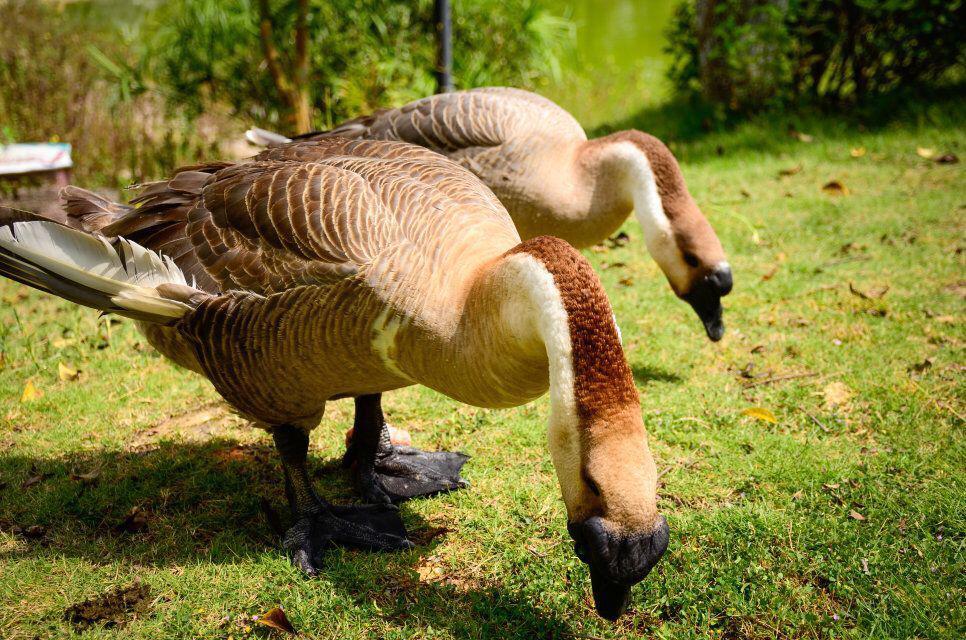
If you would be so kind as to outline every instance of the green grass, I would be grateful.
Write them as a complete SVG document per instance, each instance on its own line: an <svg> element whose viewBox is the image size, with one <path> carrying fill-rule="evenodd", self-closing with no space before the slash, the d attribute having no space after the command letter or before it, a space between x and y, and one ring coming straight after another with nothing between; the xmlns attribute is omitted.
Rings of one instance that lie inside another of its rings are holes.
<svg viewBox="0 0 966 640"><path fill-rule="evenodd" d="M261 632L250 618L280 604L307 637L330 638L705 638L958 638L966 631L964 568L964 340L965 184L962 164L940 165L917 156L917 146L966 156L962 109L946 101L900 123L864 128L818 117L792 122L815 141L803 143L787 135L788 120L776 117L675 144L692 191L721 235L735 271L736 289L727 301L728 334L721 344L707 342L690 310L672 296L630 221L631 244L588 255L599 269L619 319L663 483L660 504L673 532L669 552L652 575L635 589L631 613L613 625L594 616L587 570L573 555L544 436L547 400L504 412L468 408L420 387L387 395L389 420L411 430L418 445L467 451L470 490L406 504L402 513L419 546L412 552L388 555L335 551L320 579L305 580L285 560L259 506L263 497L283 511L279 467L263 434L220 412L210 385L157 357L127 320L109 327L96 315L3 281L0 291L0 638L67 637L74 631L63 618L66 607L141 577L152 589L151 611L121 628L91 628L85 638L246 638ZM312 464L329 497L348 502L353 496L337 463L352 404L340 400L313 437ZM778 417L775 425L741 414L748 407L766 407ZM147 525L133 534L120 525L136 507ZM60 361L83 370L79 381L58 380ZM28 378L44 397L20 402ZM867 301L849 290L865 292L890 287L882 298ZM790 374L811 374L746 388L747 383ZM821 190L832 179L848 187L844 196ZM33 525L46 527L40 539L16 533ZM92 483L78 474L99 473Z"/></svg>

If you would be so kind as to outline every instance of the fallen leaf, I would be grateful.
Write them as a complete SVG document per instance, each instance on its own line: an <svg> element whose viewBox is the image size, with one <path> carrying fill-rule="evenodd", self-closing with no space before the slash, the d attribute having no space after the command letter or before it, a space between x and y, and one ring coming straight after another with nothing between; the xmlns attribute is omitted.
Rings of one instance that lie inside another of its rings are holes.
<svg viewBox="0 0 966 640"><path fill-rule="evenodd" d="M838 180L831 180L822 186L822 190L829 194L838 195L849 195L849 190L843 183Z"/></svg>
<svg viewBox="0 0 966 640"><path fill-rule="evenodd" d="M629 287L633 285L634 281L630 276L629 276L622 278L619 280L619 284L626 287Z"/></svg>
<svg viewBox="0 0 966 640"><path fill-rule="evenodd" d="M604 262L602 264L602 268L606 270L606 269L617 268L621 268L626 266L626 263L622 262L616 262L612 263Z"/></svg>
<svg viewBox="0 0 966 640"><path fill-rule="evenodd" d="M31 402L40 398L43 396L43 391L36 386L31 379L28 379L24 387L20 400L21 403Z"/></svg>
<svg viewBox="0 0 966 640"><path fill-rule="evenodd" d="M36 485L50 477L51 477L51 474L38 474L34 473L36 474L30 476L25 480L21 484L21 489L26 489Z"/></svg>
<svg viewBox="0 0 966 640"><path fill-rule="evenodd" d="M779 176L791 176L797 174L802 171L803 165L799 164L792 167L782 169L778 171Z"/></svg>
<svg viewBox="0 0 966 640"><path fill-rule="evenodd" d="M75 381L78 379L80 372L71 366L62 362L58 362L58 376L61 381Z"/></svg>
<svg viewBox="0 0 966 640"><path fill-rule="evenodd" d="M849 289L852 294L866 300L873 300L881 298L889 291L890 287L889 285L883 285L878 287L874 287L868 291L864 292L858 289L850 282L849 285Z"/></svg>
<svg viewBox="0 0 966 640"><path fill-rule="evenodd" d="M763 274L761 279L764 281L767 281L771 279L776 275L779 270L780 266L776 264L772 266L772 268L764 274Z"/></svg>
<svg viewBox="0 0 966 640"><path fill-rule="evenodd" d="M860 521L865 521L866 517L854 510L851 510L849 514L850 517L855 520Z"/></svg>
<svg viewBox="0 0 966 640"><path fill-rule="evenodd" d="M813 141L813 136L799 131L793 127L789 127L788 134L793 138L801 142L809 143Z"/></svg>
<svg viewBox="0 0 966 640"><path fill-rule="evenodd" d="M934 362L933 358L929 357L925 357L923 361L909 366L907 369L908 371L917 373L921 373L933 366Z"/></svg>
<svg viewBox="0 0 966 640"><path fill-rule="evenodd" d="M270 628L278 630L289 634L296 635L297 631L288 619L284 611L281 607L275 607L262 616L257 619L258 623Z"/></svg>
<svg viewBox="0 0 966 640"><path fill-rule="evenodd" d="M869 572L868 560L864 558L861 561L862 570L864 574L869 575L870 571Z"/></svg>
<svg viewBox="0 0 966 640"><path fill-rule="evenodd" d="M840 483L825 483L824 485L823 483L823 488L827 490L835 490L841 487Z"/></svg>
<svg viewBox="0 0 966 640"><path fill-rule="evenodd" d="M93 484L98 479L100 474L99 471L95 471L84 473L78 473L74 471L69 474L69 478L74 481L79 481L85 484Z"/></svg>
<svg viewBox="0 0 966 640"><path fill-rule="evenodd" d="M52 346L57 349L61 349L76 343L76 339L72 338L59 338L52 341Z"/></svg>
<svg viewBox="0 0 966 640"><path fill-rule="evenodd" d="M803 498L804 494L805 493L801 490L795 492L792 496L792 500L797 501Z"/></svg>
<svg viewBox="0 0 966 640"><path fill-rule="evenodd" d="M953 324L956 322L956 318L951 315L940 315L933 318L936 322L944 324Z"/></svg>
<svg viewBox="0 0 966 640"><path fill-rule="evenodd" d="M45 527L41 525L32 525L23 531L23 536L29 539L39 539L45 536L47 531Z"/></svg>
<svg viewBox="0 0 966 640"><path fill-rule="evenodd" d="M740 190L740 194L745 198L750 198L751 194L747 189L743 188L741 189Z"/></svg>
<svg viewBox="0 0 966 640"><path fill-rule="evenodd" d="M917 155L923 158L927 159L931 159L935 154L935 150L931 148L917 147L916 151Z"/></svg>
<svg viewBox="0 0 966 640"><path fill-rule="evenodd" d="M955 154L951 153L947 153L935 158L935 162L939 164L955 164L959 162L958 158Z"/></svg>
<svg viewBox="0 0 966 640"><path fill-rule="evenodd" d="M854 394L844 383L837 381L828 384L823 390L824 401L826 409L833 409L837 407L841 407L848 403L848 402Z"/></svg>
<svg viewBox="0 0 966 640"><path fill-rule="evenodd" d="M145 530L148 525L148 520L146 514L138 507L133 507L122 522L118 524L115 528L118 532L135 533Z"/></svg>
<svg viewBox="0 0 966 640"><path fill-rule="evenodd" d="M741 413L744 415L760 420L771 423L779 423L773 412L766 408L760 407L750 407L745 409Z"/></svg>
<svg viewBox="0 0 966 640"><path fill-rule="evenodd" d="M856 158L863 157L866 153L866 149L863 147L857 147L850 150L850 157Z"/></svg>

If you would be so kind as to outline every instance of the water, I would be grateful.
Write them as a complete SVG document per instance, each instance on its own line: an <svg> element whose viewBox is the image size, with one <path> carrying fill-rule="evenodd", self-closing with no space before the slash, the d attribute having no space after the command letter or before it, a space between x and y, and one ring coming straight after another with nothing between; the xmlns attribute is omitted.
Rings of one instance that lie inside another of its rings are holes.
<svg viewBox="0 0 966 640"><path fill-rule="evenodd" d="M682 0L548 0L548 6L553 12L569 15L576 25L576 50L574 55L565 60L563 77L544 90L547 95L569 110L588 128L625 118L643 106L660 102L667 97L667 83L664 76L668 58L663 51L666 41L664 33L676 5Z"/></svg>

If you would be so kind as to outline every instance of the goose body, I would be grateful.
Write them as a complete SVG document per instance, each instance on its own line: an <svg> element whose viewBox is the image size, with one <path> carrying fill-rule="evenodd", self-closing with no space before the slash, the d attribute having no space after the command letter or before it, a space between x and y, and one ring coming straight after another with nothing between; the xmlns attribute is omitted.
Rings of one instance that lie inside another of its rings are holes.
<svg viewBox="0 0 966 640"><path fill-rule="evenodd" d="M134 317L152 345L172 360L207 377L222 396L241 413L272 433L281 455L295 523L284 541L295 562L310 574L318 570L321 550L333 542L382 549L410 547L396 515L363 509L358 512L328 505L314 493L304 467L308 432L320 423L327 400L356 397L356 474L364 497L372 500L450 489L465 457L389 449L378 398L382 392L419 383L466 403L487 408L521 405L551 390L549 444L580 557L590 564L598 610L609 618L621 613L630 586L645 576L667 547L667 526L656 510L656 474L641 416L637 392L619 341L607 298L587 261L565 241L545 236L523 242L505 208L475 176L438 154L405 143L329 138L268 149L245 164L218 163L182 169L170 180L147 186L128 208L74 188L65 190L67 217L51 222L20 212L0 210L0 273L74 301ZM108 274L108 283L81 281L83 265L117 260L117 245L169 266L158 276L127 260ZM442 470L437 474L404 473L401 484L378 474L380 455L392 470L414 459L416 468ZM83 239L84 261L68 249Z"/></svg>
<svg viewBox="0 0 966 640"><path fill-rule="evenodd" d="M331 137L405 141L442 153L478 176L507 208L523 240L547 234L562 238L578 248L599 243L615 232L633 211L640 223L647 248L664 272L674 292L695 308L712 340L723 335L720 298L731 290L732 276L719 240L689 193L676 158L659 139L634 129L589 141L580 124L564 109L537 94L513 88L488 87L435 95L343 123L331 130L300 135L297 140L317 140ZM270 145L282 145L288 139L252 129L249 139Z"/></svg>

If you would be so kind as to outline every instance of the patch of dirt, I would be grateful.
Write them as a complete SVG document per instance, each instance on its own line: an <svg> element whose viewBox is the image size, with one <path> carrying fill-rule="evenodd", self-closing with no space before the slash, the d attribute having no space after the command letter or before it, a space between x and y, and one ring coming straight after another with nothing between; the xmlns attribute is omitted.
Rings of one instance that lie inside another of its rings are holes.
<svg viewBox="0 0 966 640"><path fill-rule="evenodd" d="M218 402L194 408L166 419L154 426L136 433L130 443L131 448L139 449L155 444L161 440L179 438L191 441L207 440L216 435L226 435L234 428L248 424L245 420L232 413L226 404Z"/></svg>
<svg viewBox="0 0 966 640"><path fill-rule="evenodd" d="M66 609L64 616L67 621L80 629L85 629L99 624L105 627L121 627L133 620L148 613L152 607L150 586L136 580L132 584L114 589L88 600L73 605Z"/></svg>

